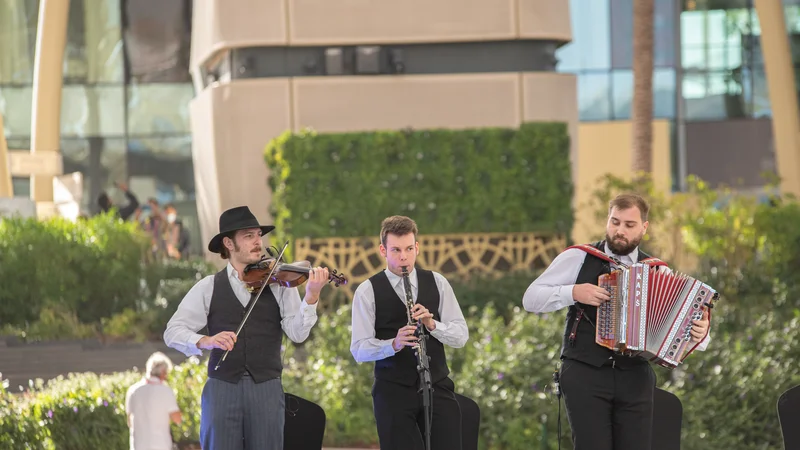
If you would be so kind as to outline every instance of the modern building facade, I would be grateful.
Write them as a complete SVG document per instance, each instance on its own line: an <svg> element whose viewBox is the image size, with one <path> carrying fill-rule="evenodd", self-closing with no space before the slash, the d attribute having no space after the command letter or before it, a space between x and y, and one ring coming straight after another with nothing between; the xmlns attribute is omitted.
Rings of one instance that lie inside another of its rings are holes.
<svg viewBox="0 0 800 450"><path fill-rule="evenodd" d="M311 127L320 133L413 128L515 127L525 121L562 121L568 123L573 137L573 155L577 155L577 105L575 75L556 72L555 49L571 40L568 3L545 0L455 0L387 2L362 1L334 2L327 0L210 0L195 3L191 67L197 95L190 105L199 216L207 238L216 232L218 213L235 204L247 204L261 220L269 220L270 195L266 183L268 172L262 155L267 142L286 131Z"/></svg>
<svg viewBox="0 0 800 450"><path fill-rule="evenodd" d="M199 242L199 230L196 217L195 190L188 105L194 94L189 69L189 53L191 37L191 0L70 0L61 2L55 11L68 13L65 36L59 40L57 35L49 43L64 48L58 149L62 155L64 173L82 172L84 183L81 202L85 214L97 212L96 198L105 190L116 200L123 202L125 197L113 187L115 182L127 183L142 203L153 197L163 204L174 203ZM10 150L31 150L34 110L34 67L39 17L44 0L8 0L0 2L0 113L3 117L4 133ZM13 181L14 195L28 197L32 192L29 178L15 177Z"/></svg>
<svg viewBox="0 0 800 450"><path fill-rule="evenodd" d="M563 121L569 124L576 195L576 240L583 240L595 225L586 205L599 174L628 175L631 155L632 47L633 0L445 0L390 3L361 0L342 3L325 0L69 0L64 38L53 37L48 46L64 46L58 149L63 155L63 173L82 172L85 182L82 202L85 212L93 213L98 193L112 189L115 181L127 182L140 198L175 203L191 228L196 250L215 232L220 211L246 203L262 221L269 221L270 194L263 154L265 144L283 132L310 127L322 132L415 128L513 127L524 121ZM723 183L757 191L765 184L761 172L800 175L796 63L800 29L800 0L655 0L654 139L653 171L659 187L680 190L687 174L697 175L713 184ZM0 4L0 109L9 149L31 149L36 116L33 81L38 16L47 0L8 0ZM32 182L26 178L14 178L14 194L28 197Z"/></svg>
<svg viewBox="0 0 800 450"><path fill-rule="evenodd" d="M762 39L762 24L755 0L655 0L653 93L654 97L654 118L669 121L673 188L680 189L681 180L692 173L713 184L722 183L746 189L757 189L765 184L763 173L775 173L777 169L773 140L773 111L768 88ZM559 71L577 74L580 123L616 121L624 122L630 119L633 86L632 63L632 26L633 0L570 0L574 41L558 50ZM763 4L782 9L792 55L791 67L800 67L800 0L771 0ZM784 94L797 96L799 81L795 89Z"/></svg>

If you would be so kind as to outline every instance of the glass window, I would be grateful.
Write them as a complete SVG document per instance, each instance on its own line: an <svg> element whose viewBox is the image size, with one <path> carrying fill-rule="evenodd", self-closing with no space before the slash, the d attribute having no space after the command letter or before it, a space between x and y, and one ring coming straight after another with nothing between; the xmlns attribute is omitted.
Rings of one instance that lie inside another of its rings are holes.
<svg viewBox="0 0 800 450"><path fill-rule="evenodd" d="M75 83L122 82L124 73L120 15L120 2L116 0L71 0L64 61L64 84Z"/></svg>
<svg viewBox="0 0 800 450"><path fill-rule="evenodd" d="M191 2L180 0L139 0L125 2L124 17L124 33L127 62L130 79L140 82L162 82L171 83L191 81L189 69L189 54L191 39Z"/></svg>
<svg viewBox="0 0 800 450"><path fill-rule="evenodd" d="M630 119L633 94L633 74L631 70L619 70L613 72L612 77L613 109L613 116L615 120L625 120Z"/></svg>
<svg viewBox="0 0 800 450"><path fill-rule="evenodd" d="M0 84L27 84L32 83L33 75L35 49L38 13L38 0L15 0L13 1L0 1L0 43L2 43L2 51L0 51Z"/></svg>
<svg viewBox="0 0 800 450"><path fill-rule="evenodd" d="M142 194L157 199L162 203L175 202L193 200L195 194L193 164L191 150L191 136L186 135L177 137L132 139L128 142L129 150L127 154L131 188L138 186Z"/></svg>
<svg viewBox="0 0 800 450"><path fill-rule="evenodd" d="M748 109L748 102L742 86L742 81L725 72L688 73L684 76L682 85L686 108L686 116L687 120L700 119L716 119L745 117Z"/></svg>
<svg viewBox="0 0 800 450"><path fill-rule="evenodd" d="M62 135L72 137L107 136L120 137L124 136L125 130L124 90L123 86L68 85L63 88L61 124Z"/></svg>
<svg viewBox="0 0 800 450"><path fill-rule="evenodd" d="M125 151L125 142L123 138L111 139L105 139L101 137L93 137L85 139L65 139L61 140L64 173L82 172L84 182L83 196L80 202L83 211L93 213L97 212L97 199L100 193L112 187L115 182L124 182L127 178L127 163ZM108 191L114 201L125 203L124 198L121 194L114 191Z"/></svg>
<svg viewBox="0 0 800 450"><path fill-rule="evenodd" d="M13 196L18 197L30 197L31 188L30 187L30 177L12 177L12 188Z"/></svg>
<svg viewBox="0 0 800 450"><path fill-rule="evenodd" d="M29 86L0 86L0 114L2 114L4 119L4 129L7 139L11 139L17 137L29 137L31 133L32 99L32 88Z"/></svg>
<svg viewBox="0 0 800 450"><path fill-rule="evenodd" d="M633 42L633 0L611 0L611 48L612 68L632 68ZM675 6L673 0L655 0L654 8L654 66L672 67L675 62L675 45L674 41L675 31Z"/></svg>
<svg viewBox="0 0 800 450"><path fill-rule="evenodd" d="M655 69L652 81L653 99L653 118L675 118L675 73L673 69ZM613 71L612 78L613 106L613 116L615 120L625 120L630 119L633 98L634 82L632 71L628 70Z"/></svg>
<svg viewBox="0 0 800 450"><path fill-rule="evenodd" d="M662 69L654 70L653 81L653 114L655 118L674 118L676 105L676 77L674 69Z"/></svg>
<svg viewBox="0 0 800 450"><path fill-rule="evenodd" d="M579 116L580 120L595 121L611 120L611 106L610 73L602 72L604 73L583 73L578 76L578 84Z"/></svg>
<svg viewBox="0 0 800 450"><path fill-rule="evenodd" d="M128 131L131 135L166 134L181 134L190 133L188 105L194 95L193 85L186 83L180 84L134 84L128 86Z"/></svg>
<svg viewBox="0 0 800 450"><path fill-rule="evenodd" d="M562 47L555 54L560 61L558 70L564 72L574 72L584 70L608 69L610 65L610 31L609 0L570 0L570 12L573 42Z"/></svg>

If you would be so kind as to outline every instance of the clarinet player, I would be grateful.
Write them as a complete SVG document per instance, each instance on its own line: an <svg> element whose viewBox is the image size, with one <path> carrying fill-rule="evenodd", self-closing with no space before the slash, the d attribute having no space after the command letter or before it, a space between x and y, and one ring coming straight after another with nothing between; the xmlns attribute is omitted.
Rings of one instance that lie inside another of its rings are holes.
<svg viewBox="0 0 800 450"><path fill-rule="evenodd" d="M373 407L381 450L424 450L425 421L417 361L414 348L419 342L415 334L417 327L409 324L409 319L420 322L428 334L426 345L433 389L431 439L431 450L459 450L461 446L461 415L454 391L454 384L449 375L444 346L462 348L468 339L467 325L455 295L448 281L440 273L414 268L419 249L417 224L406 216L392 216L383 220L380 233L380 254L386 261L386 269L374 275L358 287L353 298L351 352L357 363L374 362ZM407 269L412 303L408 305L403 277L403 269Z"/></svg>
<svg viewBox="0 0 800 450"><path fill-rule="evenodd" d="M616 268L608 259L613 258L628 266L639 261L649 263L658 261L640 250L639 245L648 227L649 204L639 195L623 194L612 200L609 205L605 240L580 248L570 248L558 255L547 269L529 287L523 296L523 306L528 312L543 313L568 308L562 347L560 382L566 405L567 415L572 431L573 442L575 450L630 450L649 449L651 444L653 400L656 377L647 360L620 355L596 343L594 323L598 306L610 299L609 294L597 285L599 276ZM701 320L695 321L691 330L692 341L700 344L697 350L704 350L708 344L709 319L707 310Z"/></svg>

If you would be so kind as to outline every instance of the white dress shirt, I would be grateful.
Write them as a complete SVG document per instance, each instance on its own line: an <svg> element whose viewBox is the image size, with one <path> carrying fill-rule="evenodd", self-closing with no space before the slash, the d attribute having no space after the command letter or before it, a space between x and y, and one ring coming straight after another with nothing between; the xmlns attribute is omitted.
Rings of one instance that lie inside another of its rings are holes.
<svg viewBox="0 0 800 450"><path fill-rule="evenodd" d="M375 324L376 312L374 291L371 282L367 280L359 285L354 295L352 311L352 333L350 351L357 362L365 362L381 360L392 356L396 353L392 346L394 338L383 340L375 338ZM450 284L442 275L436 272L432 272L438 289L440 299L438 312L441 321L435 321L435 329L429 333L442 343L451 347L460 348L466 344L469 336L467 325L460 307ZM385 273L398 296L397 301L405 305L406 294L404 289L402 277L395 274L385 268ZM414 268L409 275L409 279L412 289L412 298L416 304L418 289L417 272Z"/></svg>
<svg viewBox="0 0 800 450"><path fill-rule="evenodd" d="M208 275L193 286L180 303L175 313L168 323L164 336L164 340L167 345L189 356L195 355L199 357L203 352L197 347L197 343L203 336L196 332L207 325L207 319L214 287L214 275ZM282 329L291 340L298 343L303 342L309 335L311 329L317 320L316 309L318 302L310 305L300 298L297 288L286 288L273 284L269 286L280 308ZM239 279L238 273L229 262L227 268L228 279L232 289L240 303L246 307L250 301L251 295L245 283ZM262 297L258 301L266 301L266 297Z"/></svg>
<svg viewBox="0 0 800 450"><path fill-rule="evenodd" d="M550 265L527 289L523 297L524 310L535 313L544 313L556 311L570 306L576 303L572 294L579 273L585 260L587 253L579 249L568 249L557 256ZM638 261L638 246L629 255L616 255L612 252L606 243L604 251L607 255L614 256L624 264L629 266ZM701 351L706 349L710 340L710 332L696 349ZM616 267L612 262L612 269ZM662 269L671 270L663 266Z"/></svg>

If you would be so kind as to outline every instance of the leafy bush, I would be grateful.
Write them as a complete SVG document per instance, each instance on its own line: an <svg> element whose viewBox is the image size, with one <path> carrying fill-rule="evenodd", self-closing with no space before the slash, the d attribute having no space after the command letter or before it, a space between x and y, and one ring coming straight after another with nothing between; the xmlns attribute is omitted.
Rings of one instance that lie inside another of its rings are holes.
<svg viewBox="0 0 800 450"><path fill-rule="evenodd" d="M142 259L147 243L142 234L137 232L135 224L116 220L108 215L102 215L74 223L59 218L41 222L35 219L9 218L0 220L0 278L3 288L0 292L0 324L22 325L37 318L44 307L58 305L73 311L81 322L93 322L129 307L133 307L140 296L140 281L142 277Z"/></svg>
<svg viewBox="0 0 800 450"><path fill-rule="evenodd" d="M308 131L297 134L287 133L270 142L266 149L266 163L271 168L272 208L277 228L275 238L282 243L284 234L296 237L372 236L385 216L404 214L413 216L424 233L544 231L569 235L572 225L569 138L565 123L527 123L516 129L494 129L403 131L333 134L318 134ZM364 206L357 215L351 212L354 200ZM309 193L336 193L332 195L309 195Z"/></svg>
<svg viewBox="0 0 800 450"><path fill-rule="evenodd" d="M121 221L110 215L101 215L74 223L61 219L38 221L34 219L9 218L0 220L0 283L4 287L0 292L0 322L3 334L16 336L27 341L88 338L98 336L106 338L135 340L160 339L165 324L193 283L213 271L213 267L202 260L176 261L148 261L146 256L149 240L134 223Z"/></svg>

